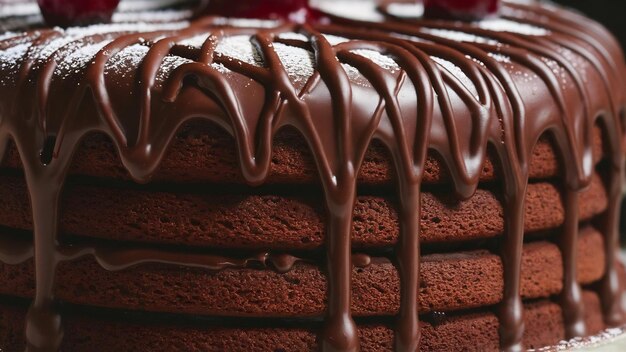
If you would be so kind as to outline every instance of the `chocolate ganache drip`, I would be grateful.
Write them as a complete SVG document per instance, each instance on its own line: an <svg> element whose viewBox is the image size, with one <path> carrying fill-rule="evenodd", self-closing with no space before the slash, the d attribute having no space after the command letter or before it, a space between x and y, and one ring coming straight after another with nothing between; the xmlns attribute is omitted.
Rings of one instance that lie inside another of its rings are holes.
<svg viewBox="0 0 626 352"><path fill-rule="evenodd" d="M32 206L34 241L33 246L2 240L1 261L15 264L34 256L36 265L36 296L27 316L26 337L29 351L58 351L63 339L62 319L55 304L55 273L58 263L91 254L108 271L148 262L198 267L210 270L248 266L251 259L287 272L298 258L263 255L259 258L237 260L221 257L183 256L161 251L114 251L104 248L63 246L57 240L59 200L73 155L84 136L96 130L112 138L125 168L138 183L150 182L178 128L188 120L202 118L219 124L235 138L242 176L252 186L262 185L270 170L274 135L284 126L293 126L303 135L313 155L323 188L328 215L327 234L328 310L321 338L323 351L358 351L358 333L351 315L351 228L357 190L357 176L369 144L376 138L388 148L396 170L401 234L395 253L401 281L401 305L396 324L396 351L417 351L420 339L417 301L420 263L420 191L427 153L435 150L444 160L459 198L468 199L475 193L488 149L494 150L502 169L506 226L501 248L505 285L499 316L501 345L504 350L521 350L524 330L520 284L525 199L530 156L539 138L548 132L553 138L563 161L565 220L559 243L563 258L564 279L561 300L567 337L585 335L580 286L576 279L576 242L579 219L577 199L593 177L592 133L595 123L604 127L611 168L607 181L611 203L600 224L605 237L606 269L601 295L607 324L623 323L618 277L615 267L618 236L617 226L624 166L622 121L625 104L625 65L619 46L601 26L581 16L553 6L505 1L500 18L468 23L422 19L405 9L419 9L415 5L391 4L377 7L365 1L362 16L348 18L333 12L339 2L321 3L331 18L330 24L302 25L206 17L188 22L178 17L159 23L121 23L63 30L42 28L24 30L7 20L15 29L0 35L0 157L11 139L21 155ZM304 54L305 63L286 62L283 53L292 49Z"/></svg>

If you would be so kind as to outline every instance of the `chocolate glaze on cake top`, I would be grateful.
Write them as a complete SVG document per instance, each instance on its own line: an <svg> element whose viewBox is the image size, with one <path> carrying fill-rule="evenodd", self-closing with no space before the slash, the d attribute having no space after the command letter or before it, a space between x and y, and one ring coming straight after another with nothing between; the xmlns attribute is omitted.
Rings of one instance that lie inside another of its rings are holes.
<svg viewBox="0 0 626 352"><path fill-rule="evenodd" d="M396 350L413 351L419 347L418 303L420 188L428 150L439 152L450 174L455 193L464 200L475 193L488 148L495 150L503 171L506 224L502 247L505 287L500 312L500 344L506 350L520 350L523 327L520 282L524 204L528 178L528 162L534 146L544 133L551 133L563 161L565 220L559 244L563 255L564 282L561 300L568 337L586 334L581 309L581 289L575 277L579 193L589 185L595 169L592 154L593 127L598 121L606 130L611 169L608 188L610 206L602 221L607 271L602 281L602 300L606 322L613 325L625 320L618 301L620 290L615 269L618 213L623 166L621 117L626 103L624 61L618 44L600 25L562 8L521 1L504 2L499 18L469 23L421 19L416 5L360 3L351 19L337 15L346 1L322 2L322 9L332 14L330 25L294 24L206 17L186 21L176 12L160 17L161 23L138 23L150 16L137 15L131 22L69 29L37 28L37 17L19 13L15 4L0 6L19 17L4 22L13 29L0 35L0 146L4 148L11 138L20 152L32 204L37 285L35 299L27 317L28 351L56 351L63 337L61 320L54 303L55 267L72 256L57 241L59 199L73 155L83 136L96 130L112 138L124 166L137 182L149 182L178 128L189 119L207 119L220 125L235 137L241 173L249 185L262 185L269 172L274 134L283 126L295 126L311 149L324 190L327 212L328 310L320 344L325 351L357 351L360 343L350 310L351 288L351 232L358 171L371 140L378 139L388 148L396 169L401 235L396 251L401 287L401 303L396 325ZM104 264L114 258L113 269L147 261L181 264L189 260L142 251L113 253L93 248L82 250ZM22 262L29 249L2 253L3 262ZM215 270L224 266L224 257L202 265Z"/></svg>

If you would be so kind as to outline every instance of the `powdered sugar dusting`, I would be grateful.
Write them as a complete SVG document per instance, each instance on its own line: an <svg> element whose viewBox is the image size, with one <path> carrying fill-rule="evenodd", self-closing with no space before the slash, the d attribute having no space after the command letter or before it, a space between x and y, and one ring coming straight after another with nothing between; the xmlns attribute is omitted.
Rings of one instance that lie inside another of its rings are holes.
<svg viewBox="0 0 626 352"><path fill-rule="evenodd" d="M106 72L112 72L125 79L129 74L134 73L134 71L141 63L150 49L146 46L141 44L136 44L125 48L121 51L109 59L105 67Z"/></svg>
<svg viewBox="0 0 626 352"><path fill-rule="evenodd" d="M97 35L142 31L151 31L171 29L184 28L182 23L164 25L160 24L142 24L110 24L96 25L84 27L75 27L64 30L59 28L55 29L61 35L47 43L36 48L30 54L35 62L43 62L49 58L60 49L64 48L67 53L74 50L81 50L81 47L85 45L88 37ZM71 45L72 49L66 48ZM89 42L86 46L90 46Z"/></svg>
<svg viewBox="0 0 626 352"><path fill-rule="evenodd" d="M291 81L296 84L304 84L314 74L315 68L314 53L302 48L288 45L281 43L273 43L273 48L280 59ZM216 56L237 59L256 66L264 66L262 58L252 44L248 35L241 35L222 38L218 44L215 53ZM390 58L370 50L359 50L354 52L370 59L380 66L391 70L398 69L394 61ZM208 34L203 34L180 42L179 44L196 48L200 48L207 39ZM304 35L296 33L284 33L279 36L282 39L300 40L304 42L309 42L309 39ZM362 75L353 67L348 65L344 65L349 76L359 81L363 80ZM326 38L332 46L349 40L341 37L327 35ZM222 72L230 72L224 67L214 67Z"/></svg>
<svg viewBox="0 0 626 352"><path fill-rule="evenodd" d="M286 32L288 33L283 33L279 34L278 38L280 39L287 40L298 40L302 41L307 42L309 41L307 37L305 35L298 33L290 32Z"/></svg>
<svg viewBox="0 0 626 352"><path fill-rule="evenodd" d="M45 60L52 56L56 51L65 46L78 39L77 38L67 37L61 37L54 39L49 42L45 44L40 46L34 47L30 55L32 59L36 62L40 62Z"/></svg>
<svg viewBox="0 0 626 352"><path fill-rule="evenodd" d="M215 19L213 23L216 25L229 26L247 28L271 28L275 27L281 23L273 20L246 19L238 18L220 18Z"/></svg>
<svg viewBox="0 0 626 352"><path fill-rule="evenodd" d="M131 12L118 12L114 14L112 21L121 23L128 22L149 22L153 23L178 22L184 21L192 17L193 13L191 10L159 10L161 11Z"/></svg>
<svg viewBox="0 0 626 352"><path fill-rule="evenodd" d="M502 54L496 53L488 53L488 56L499 62L504 63L511 63L511 58L508 56Z"/></svg>
<svg viewBox="0 0 626 352"><path fill-rule="evenodd" d="M508 32L520 34L528 36L545 36L551 33L548 30L543 28L521 23L508 20L500 18L492 18L494 19L489 19L478 22L478 26L483 29L499 32Z"/></svg>
<svg viewBox="0 0 626 352"><path fill-rule="evenodd" d="M240 36L224 37L218 44L215 51L215 56L225 56L231 58L236 58L247 63L258 66L263 66L263 60L250 41L250 36L244 35L238 35Z"/></svg>
<svg viewBox="0 0 626 352"><path fill-rule="evenodd" d="M222 64L213 63L212 65L211 63L211 67L216 70L222 73L228 73L232 72Z"/></svg>
<svg viewBox="0 0 626 352"><path fill-rule="evenodd" d="M619 327L617 328L610 328L603 331L598 334L584 338L580 337L575 338L568 341L561 341L558 345L529 350L533 352L545 352L568 351L595 351L600 352L619 351L623 351L626 346L626 327Z"/></svg>
<svg viewBox="0 0 626 352"><path fill-rule="evenodd" d="M449 72L456 78L478 99L478 93L474 84L470 78L463 72L463 70L453 63L444 59L434 56L430 58Z"/></svg>
<svg viewBox="0 0 626 352"><path fill-rule="evenodd" d="M566 88L568 81L568 75L564 67L562 67L559 63L554 60L548 58L542 57L541 58L541 59L552 72L557 79L559 79L562 88Z"/></svg>
<svg viewBox="0 0 626 352"><path fill-rule="evenodd" d="M397 72L401 68L397 64L391 57L387 56L375 51L371 50L354 50L350 52L352 52L368 59L379 66L393 73Z"/></svg>
<svg viewBox="0 0 626 352"><path fill-rule="evenodd" d="M177 68L184 64L193 62L191 60L177 56L171 55L167 55L164 59L156 77L157 81L157 87L158 87L169 78L172 72Z"/></svg>
<svg viewBox="0 0 626 352"><path fill-rule="evenodd" d="M312 52L301 48L290 46L279 43L275 43L274 48L290 78L295 83L304 83L314 74L314 57Z"/></svg>
<svg viewBox="0 0 626 352"><path fill-rule="evenodd" d="M30 47L30 43L21 43L10 47L5 50L0 50L0 70L3 74L0 77L0 84L10 83L6 80L13 76L14 78L14 74L17 70L19 68L22 57L26 54Z"/></svg>
<svg viewBox="0 0 626 352"><path fill-rule="evenodd" d="M105 72L114 74L122 78L131 78L136 72L137 67L139 67L148 53L150 48L142 44L135 44L124 49L109 59L105 67ZM169 55L164 58L156 76L156 82L157 88L161 86L162 82L167 80L175 69L184 64L194 62L188 59L173 55Z"/></svg>
<svg viewBox="0 0 626 352"><path fill-rule="evenodd" d="M101 49L107 45L111 41L104 41L98 43L85 45L72 51L68 56L64 57L62 61L58 63L58 65L55 71L55 76L65 79L66 78L83 73L88 64L92 61L94 57Z"/></svg>
<svg viewBox="0 0 626 352"><path fill-rule="evenodd" d="M151 32L158 31L179 30L188 27L189 23L185 21L180 22L168 23L148 23L144 22L134 23L124 23L102 24L93 25L85 27L72 27L65 30L65 35L78 38L97 34L112 33L122 33L126 32L130 33ZM58 30L63 30L59 28Z"/></svg>
<svg viewBox="0 0 626 352"><path fill-rule="evenodd" d="M558 46L557 52L565 58L567 62L571 65L580 76L583 82L583 83L587 83L588 79L588 72L591 68L590 63L581 56L577 54L571 50L562 46Z"/></svg>
<svg viewBox="0 0 626 352"><path fill-rule="evenodd" d="M161 24L144 24L105 24L82 27L75 27L65 30L58 28L54 29L59 32L60 36L41 46L34 48L30 54L31 58L36 62L42 62L51 57L54 53L63 48L66 52L79 51L84 47L94 48L93 43L89 43L88 37L99 35L117 33L136 32L141 31L145 32L161 30L172 30L184 28L185 24L181 23L169 24L165 25ZM70 55L63 60L66 61L71 57L79 61L82 58ZM67 63L68 66L64 66L65 68L72 69L71 65ZM87 49L86 54L91 49Z"/></svg>
<svg viewBox="0 0 626 352"><path fill-rule="evenodd" d="M286 71L291 81L296 84L304 84L314 74L315 68L314 53L302 48L292 46L281 43L272 43L273 47ZM216 56L237 59L256 66L263 66L264 62L259 54L250 41L250 36L244 35L225 37L218 44L215 53ZM378 65L393 72L399 68L395 62L391 58L374 51L368 50L357 50L356 53L365 57L371 60ZM181 42L180 44L198 48L202 45L207 38L207 35L200 35ZM343 65L349 76L355 83L362 84L364 79L357 69L348 65ZM301 40L307 42L309 41L307 37L303 35L295 33L282 34L281 38ZM349 39L333 36L325 36L332 46L346 41ZM224 66L215 68L223 72L229 72Z"/></svg>
<svg viewBox="0 0 626 352"><path fill-rule="evenodd" d="M350 40L348 39L343 37L332 35L324 35L325 39L332 45L336 45L347 42Z"/></svg>
<svg viewBox="0 0 626 352"><path fill-rule="evenodd" d="M471 42L488 44L492 45L496 45L498 42L492 39L487 38L471 34L457 31L442 29L423 28L421 31L427 34L430 34L439 37L456 41L461 42Z"/></svg>
<svg viewBox="0 0 626 352"><path fill-rule="evenodd" d="M210 35L211 34L202 34L184 40L178 43L178 45L191 47L194 48L198 48L198 49L202 47Z"/></svg>
<svg viewBox="0 0 626 352"><path fill-rule="evenodd" d="M349 78L353 84L364 87L371 87L371 83L366 79L358 69L350 65L346 64L341 64Z"/></svg>

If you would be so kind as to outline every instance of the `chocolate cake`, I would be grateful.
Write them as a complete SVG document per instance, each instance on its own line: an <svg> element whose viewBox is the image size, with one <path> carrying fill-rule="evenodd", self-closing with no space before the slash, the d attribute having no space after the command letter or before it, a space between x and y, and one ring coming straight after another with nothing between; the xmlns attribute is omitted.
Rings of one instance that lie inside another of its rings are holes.
<svg viewBox="0 0 626 352"><path fill-rule="evenodd" d="M511 0L503 2L497 14L473 21L422 16L423 6L414 2L322 1L302 16L288 20L232 18L199 11L196 2L123 0L111 23L62 28L44 25L36 2L0 0L0 351L359 351L458 351L519 350L554 345L564 339L591 335L626 322L622 305L624 272L618 258L618 218L624 167L625 65L620 46L603 27L581 15L551 4Z"/></svg>

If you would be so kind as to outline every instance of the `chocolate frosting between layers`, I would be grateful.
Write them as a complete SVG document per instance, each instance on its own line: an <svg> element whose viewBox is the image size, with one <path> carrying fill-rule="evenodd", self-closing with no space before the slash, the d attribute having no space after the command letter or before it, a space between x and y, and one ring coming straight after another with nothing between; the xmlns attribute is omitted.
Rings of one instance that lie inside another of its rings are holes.
<svg viewBox="0 0 626 352"><path fill-rule="evenodd" d="M298 129L311 150L323 186L327 212L328 310L320 344L324 351L358 351L358 332L350 313L351 231L358 173L371 140L380 140L389 150L394 165L399 202L400 236L396 250L401 288L401 302L396 324L395 346L398 351L415 351L419 346L418 304L420 189L429 148L439 152L448 170L456 194L465 200L475 193L488 148L494 148L503 173L506 226L501 250L505 285L500 315L500 337L503 350L520 350L524 328L520 286L524 201L529 176L528 163L534 146L543 134L550 133L563 160L565 219L560 245L563 256L564 286L561 298L567 337L585 335L580 288L575 275L579 193L589 185L594 171L592 153L593 127L598 122L606 131L611 170L608 180L609 208L602 221L607 267L601 294L607 324L623 322L619 301L619 284L614 265L623 163L624 60L618 45L604 29L584 17L550 5L505 1L499 18L470 23L425 20L407 15L401 3L378 7L365 1L356 17L351 19L334 15L329 25L298 25L206 17L189 22L116 24L64 30L40 28L0 35L0 147L14 140L23 164L32 205L37 286L34 301L28 313L26 332L29 352L57 350L63 338L61 319L54 305L55 268L65 257L57 243L59 197L75 151L86 134L97 130L111 137L126 169L137 182L149 182L177 130L186 120L201 118L219 124L235 138L242 177L252 186L263 184L270 170L274 134L284 125ZM328 1L323 9L332 12L340 1Z"/></svg>

